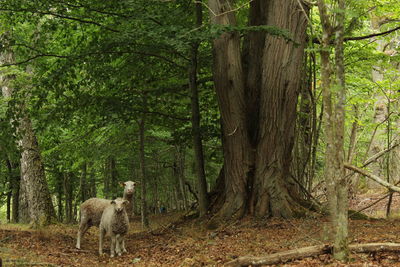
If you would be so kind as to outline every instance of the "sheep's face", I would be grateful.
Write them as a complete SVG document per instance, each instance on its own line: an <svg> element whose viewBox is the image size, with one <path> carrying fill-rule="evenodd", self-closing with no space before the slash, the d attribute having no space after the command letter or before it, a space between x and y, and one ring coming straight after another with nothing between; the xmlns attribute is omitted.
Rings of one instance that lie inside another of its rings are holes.
<svg viewBox="0 0 400 267"><path fill-rule="evenodd" d="M114 209L117 213L120 213L125 210L126 205L130 202L129 201L120 199L115 199L117 200L112 200L111 203L113 205Z"/></svg>
<svg viewBox="0 0 400 267"><path fill-rule="evenodd" d="M130 196L134 194L135 188L137 183L132 181L128 181L126 182L122 182L121 185L124 186L124 192L125 194Z"/></svg>

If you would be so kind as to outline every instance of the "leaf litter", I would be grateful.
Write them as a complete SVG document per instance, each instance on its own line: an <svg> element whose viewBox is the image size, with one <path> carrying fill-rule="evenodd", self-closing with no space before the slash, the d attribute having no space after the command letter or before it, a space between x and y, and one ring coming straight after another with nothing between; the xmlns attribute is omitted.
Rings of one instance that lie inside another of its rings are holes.
<svg viewBox="0 0 400 267"><path fill-rule="evenodd" d="M104 245L106 256L98 257L98 228L92 227L83 237L81 250L75 249L77 225L66 225L62 224L52 225L36 231L20 225L6 224L0 225L0 256L4 266L158 266L175 267L222 266L227 262L241 256L249 255L258 256L285 251L291 249L327 243L329 231L329 222L328 217L291 219L290 220L272 219L257 220L246 218L236 223L222 226L215 230L208 230L201 222L194 220L182 220L179 213L151 215L151 230L141 230L140 218L135 218L130 227L130 231L126 238L126 245L128 253L116 258L109 258L109 237ZM395 216L389 219L349 220L350 243L391 242L400 242L400 220ZM349 262L345 264L336 261L329 255L322 255L281 264L277 266L400 266L400 253L379 252L367 254L352 254ZM394 197L393 214L398 213L400 202L400 196ZM360 202L373 202L375 197L364 197ZM372 209L366 213L380 214L380 210ZM385 205L377 205L375 209L385 209ZM357 201L353 201L352 208L357 209Z"/></svg>

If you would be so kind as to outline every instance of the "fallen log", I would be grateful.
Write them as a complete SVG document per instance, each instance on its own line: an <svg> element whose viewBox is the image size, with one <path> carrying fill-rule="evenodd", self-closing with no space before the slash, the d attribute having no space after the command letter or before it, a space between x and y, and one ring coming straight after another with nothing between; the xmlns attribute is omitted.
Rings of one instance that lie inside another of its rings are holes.
<svg viewBox="0 0 400 267"><path fill-rule="evenodd" d="M318 246L313 246L300 248L268 255L259 257L246 256L240 257L236 259L225 264L225 266L237 267L242 266L256 266L270 264L282 263L296 259L300 259L308 257L316 256L324 254L330 253L331 246L327 245L316 245Z"/></svg>
<svg viewBox="0 0 400 267"><path fill-rule="evenodd" d="M240 257L227 263L223 266L230 267L259 266L263 265L284 263L289 261L326 254L332 254L332 246L326 245L318 245L316 246L312 246L289 250L268 255L259 257L247 256ZM387 251L400 251L400 243L365 243L361 244L353 244L349 245L349 250L353 252L360 253L380 252Z"/></svg>

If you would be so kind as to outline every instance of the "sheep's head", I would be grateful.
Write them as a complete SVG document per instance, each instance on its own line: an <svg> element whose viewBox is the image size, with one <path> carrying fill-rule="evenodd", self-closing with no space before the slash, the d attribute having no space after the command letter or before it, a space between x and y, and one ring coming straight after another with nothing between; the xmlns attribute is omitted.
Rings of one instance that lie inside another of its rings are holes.
<svg viewBox="0 0 400 267"><path fill-rule="evenodd" d="M114 210L118 213L120 213L125 210L126 205L130 202L129 201L121 199L122 198L118 198L116 199L111 201L112 206L113 204Z"/></svg>
<svg viewBox="0 0 400 267"><path fill-rule="evenodd" d="M125 181L127 182L120 182L120 185L124 187L124 195L131 196L134 194L135 188L137 184L137 182L129 181Z"/></svg>

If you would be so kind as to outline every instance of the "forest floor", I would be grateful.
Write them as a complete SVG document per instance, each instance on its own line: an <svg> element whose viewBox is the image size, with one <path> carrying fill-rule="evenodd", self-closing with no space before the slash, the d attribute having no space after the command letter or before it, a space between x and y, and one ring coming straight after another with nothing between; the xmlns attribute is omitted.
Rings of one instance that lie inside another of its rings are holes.
<svg viewBox="0 0 400 267"><path fill-rule="evenodd" d="M178 267L221 266L225 263L240 256L248 255L259 256L306 246L325 244L327 240L328 218L309 218L286 220L270 219L259 221L245 219L237 223L225 225L215 230L208 230L197 221L189 220L183 221L178 219L183 214L173 213L150 216L152 231L141 231L139 217L131 223L131 228L126 240L126 246L129 253L120 257L98 256L98 230L94 227L89 230L82 240L82 250L74 249L77 225L53 225L43 229L33 230L24 225L6 224L0 225L0 256L4 266L174 266ZM389 219L350 220L350 239L351 244L375 242L400 242L400 219L393 217ZM293 261L282 266L400 266L400 253L385 253L381 252L372 254L351 254L351 260L347 265L335 261L328 255L323 255L316 257ZM367 205L382 196L382 194L365 194L353 199L351 205L356 210ZM368 215L383 217L385 213L387 199L366 211ZM400 195L394 194L393 213L399 212L400 206ZM109 242L108 237L105 246L105 252L109 255Z"/></svg>

